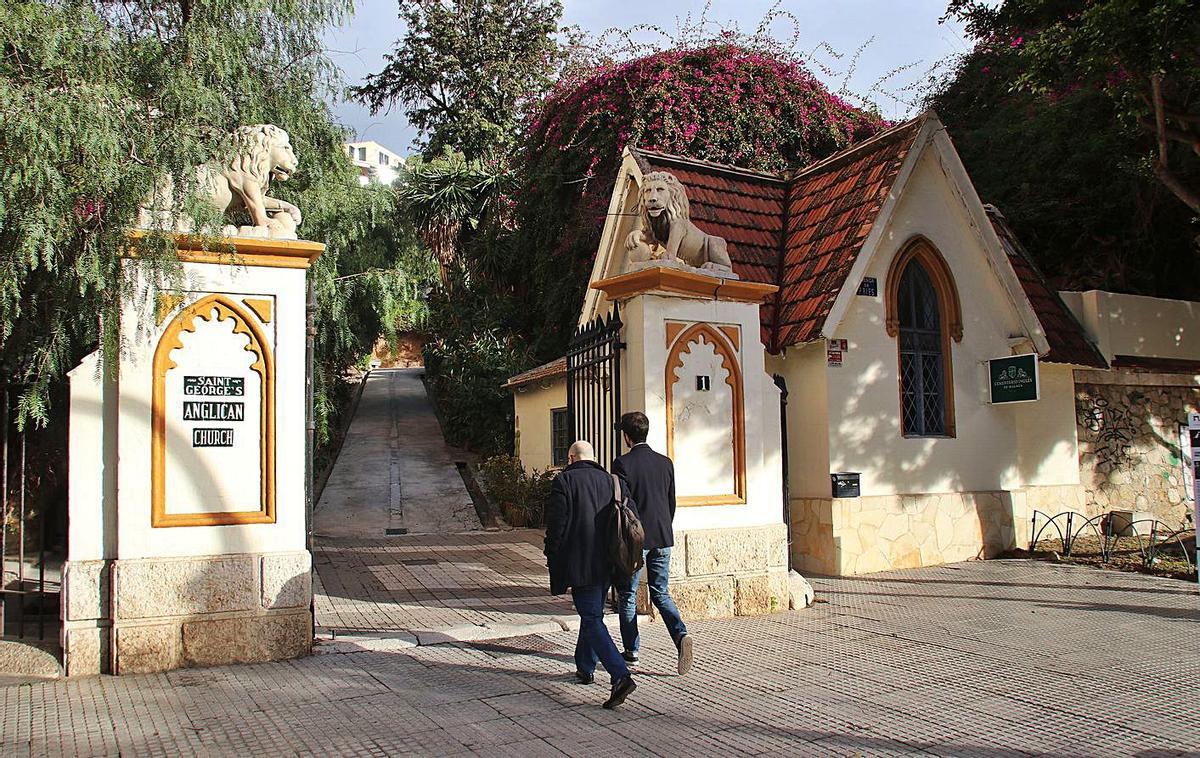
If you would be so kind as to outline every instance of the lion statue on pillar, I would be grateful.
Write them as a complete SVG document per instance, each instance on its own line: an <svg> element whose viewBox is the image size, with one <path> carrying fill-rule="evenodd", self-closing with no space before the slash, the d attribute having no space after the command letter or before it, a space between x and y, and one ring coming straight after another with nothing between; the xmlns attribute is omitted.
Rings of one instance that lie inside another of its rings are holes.
<svg viewBox="0 0 1200 758"><path fill-rule="evenodd" d="M685 188L673 174L666 172L652 172L645 175L642 185L639 206L640 225L627 236L625 243L630 263L643 263L652 261L677 262L719 275L732 274L732 264L728 254L726 241L720 237L705 233L690 221L689 204Z"/></svg>
<svg viewBox="0 0 1200 758"><path fill-rule="evenodd" d="M270 180L285 181L296 171L298 162L287 132L273 124L242 126L233 135L233 152L225 161L198 166L195 171L196 193L222 218L227 219L230 212L244 211L251 223L239 226L227 224L221 229L224 236L294 239L303 215L294 204L270 196L268 192ZM187 233L200 232L195 220L182 211L171 177L167 177L139 210L139 227Z"/></svg>

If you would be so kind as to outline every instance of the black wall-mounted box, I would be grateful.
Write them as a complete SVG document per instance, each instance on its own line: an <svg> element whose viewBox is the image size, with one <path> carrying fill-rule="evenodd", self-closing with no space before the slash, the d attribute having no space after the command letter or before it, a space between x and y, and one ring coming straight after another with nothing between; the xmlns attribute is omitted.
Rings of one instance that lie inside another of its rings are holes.
<svg viewBox="0 0 1200 758"><path fill-rule="evenodd" d="M832 497L837 498L860 497L860 473L856 472L831 473L832 487Z"/></svg>

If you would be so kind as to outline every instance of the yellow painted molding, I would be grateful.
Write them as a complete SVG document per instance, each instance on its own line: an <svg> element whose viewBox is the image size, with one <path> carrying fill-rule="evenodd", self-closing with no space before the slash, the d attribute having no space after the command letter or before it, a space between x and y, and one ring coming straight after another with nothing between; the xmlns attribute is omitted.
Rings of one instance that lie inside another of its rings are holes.
<svg viewBox="0 0 1200 758"><path fill-rule="evenodd" d="M775 285L749 281L725 279L703 273L663 267L650 267L591 283L590 287L604 292L610 300L618 301L628 299L638 294L649 292L658 292L738 302L762 303L779 289Z"/></svg>
<svg viewBox="0 0 1200 758"><path fill-rule="evenodd" d="M722 367L727 371L726 382L732 393L732 442L734 458L734 492L715 495L695 496L681 496L676 499L679 506L733 505L746 503L747 481L745 442L744 394L741 369L736 349L728 340L727 334L710 324L701 322L690 325L677 335L670 348L666 362L665 393L666 411L667 456L674 459L674 385L680 380L676 372L683 366L683 353L688 353L693 344L711 343L722 362Z"/></svg>
<svg viewBox="0 0 1200 758"><path fill-rule="evenodd" d="M265 298L245 298L241 301L254 312L264 324L269 324L272 319L272 300Z"/></svg>
<svg viewBox="0 0 1200 758"><path fill-rule="evenodd" d="M178 260L185 262L265 267L272 268L294 268L307 269L325 250L325 244L304 240L288 240L249 238L219 238L220 244L228 246L232 251L209 248L204 237L190 235L174 234ZM128 232L130 243L123 252L124 257L137 258L139 244L152 234L143 230L132 230Z"/></svg>

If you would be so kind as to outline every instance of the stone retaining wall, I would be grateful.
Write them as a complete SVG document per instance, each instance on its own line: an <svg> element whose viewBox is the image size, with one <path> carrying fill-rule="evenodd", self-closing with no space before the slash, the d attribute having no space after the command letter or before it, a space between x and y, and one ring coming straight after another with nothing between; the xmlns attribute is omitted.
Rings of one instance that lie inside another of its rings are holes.
<svg viewBox="0 0 1200 758"><path fill-rule="evenodd" d="M1114 510L1145 511L1174 528L1185 518L1189 504L1179 428L1186 425L1188 413L1200 410L1200 389L1191 382L1192 378L1112 371L1108 376L1092 376L1095 372L1080 372L1076 385L1076 400L1081 482L1085 490L1089 515Z"/></svg>
<svg viewBox="0 0 1200 758"><path fill-rule="evenodd" d="M803 573L851 575L993 557L1014 547L1028 545L1033 508L1051 513L1082 507L1083 493L1077 485L1066 485L1018 490L847 498L805 498L792 500L792 565Z"/></svg>
<svg viewBox="0 0 1200 758"><path fill-rule="evenodd" d="M788 609L787 531L785 525L781 523L765 526L694 530L676 533L669 574L671 593L685 620L692 619L768 614ZM639 608L641 612L651 613L644 579L639 588Z"/></svg>
<svg viewBox="0 0 1200 758"><path fill-rule="evenodd" d="M291 553L250 554L164 559L69 562L64 579L64 653L68 676L108 672L110 660L115 659L115 673L145 673L183 667L273 661L305 655L311 650L312 620L309 605L311 594L311 555L306 551ZM115 657L109 646L115 641Z"/></svg>

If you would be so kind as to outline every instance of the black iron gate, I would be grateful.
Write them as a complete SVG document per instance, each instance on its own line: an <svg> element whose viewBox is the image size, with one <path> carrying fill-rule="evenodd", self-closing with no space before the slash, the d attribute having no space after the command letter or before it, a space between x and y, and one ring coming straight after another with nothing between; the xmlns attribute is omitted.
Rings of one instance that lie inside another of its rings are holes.
<svg viewBox="0 0 1200 758"><path fill-rule="evenodd" d="M17 429L15 404L22 387L0 384L0 523L0 638L56 643L59 635L59 604L62 565L65 557L66 455L65 422L42 429ZM59 398L54 405L60 409L66 405L65 398Z"/></svg>
<svg viewBox="0 0 1200 758"><path fill-rule="evenodd" d="M577 330L571 341L567 355L567 383L568 427L572 432L573 440L586 440L593 444L598 462L607 467L611 466L613 459L621 453L621 439L618 425L621 413L620 356L624 344L621 340L622 324L618 309L615 305L612 313L606 317L599 317Z"/></svg>

